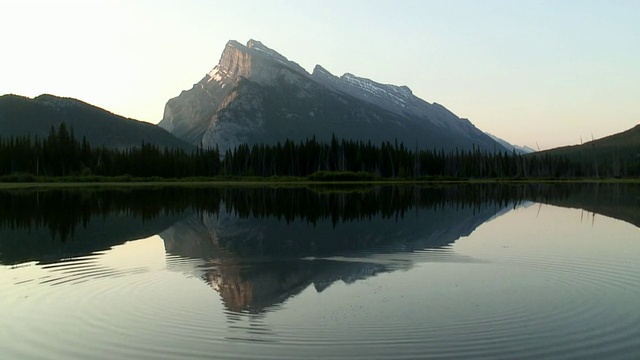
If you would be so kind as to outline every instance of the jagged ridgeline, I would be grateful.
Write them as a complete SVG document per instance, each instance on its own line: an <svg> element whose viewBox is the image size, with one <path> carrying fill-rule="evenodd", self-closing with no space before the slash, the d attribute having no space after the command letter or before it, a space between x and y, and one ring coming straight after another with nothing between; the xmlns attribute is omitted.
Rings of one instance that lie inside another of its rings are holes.
<svg viewBox="0 0 640 360"><path fill-rule="evenodd" d="M422 215L428 218L429 212L444 208L465 208L473 212L489 209L499 209L514 203L539 197L565 198L569 190L529 185L504 187L496 185L485 184L470 186L450 186L434 188L406 187L372 187L344 189L330 188L158 188L130 189L40 190L0 191L0 263L14 264L30 261L55 261L63 258L89 254L130 240L143 238L158 234L186 217L203 217L216 218L229 215L239 219L270 219L276 222L314 225L319 222L328 222L337 228L344 223L364 221L376 217L394 221L417 211L425 211ZM281 251L285 244L273 244L272 251ZM300 252L310 244L300 243ZM327 238L326 247L336 246ZM357 246L347 242L340 246Z"/></svg>
<svg viewBox="0 0 640 360"><path fill-rule="evenodd" d="M337 77L318 65L310 74L297 64L258 41L250 40L246 46L234 41L228 42L217 65L190 89L167 102L162 121L158 124L178 137L196 146L213 147L217 145L222 153L243 144L261 144L272 145L289 139L296 142L315 137L322 142L329 142L333 134L339 139L370 142L375 145L396 140L411 148L426 149L469 150L474 147L489 152L505 151L504 147L475 127L469 120L460 118L439 104L427 102L415 96L408 87L383 84L350 74Z"/></svg>

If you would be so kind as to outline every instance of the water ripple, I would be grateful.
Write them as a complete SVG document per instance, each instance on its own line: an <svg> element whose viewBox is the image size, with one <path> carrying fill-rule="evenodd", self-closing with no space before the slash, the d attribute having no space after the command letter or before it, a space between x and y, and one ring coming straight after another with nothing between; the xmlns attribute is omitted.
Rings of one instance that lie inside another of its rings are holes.
<svg viewBox="0 0 640 360"><path fill-rule="evenodd" d="M466 317L461 315L472 306L473 300L492 299L491 295L474 293L473 281L464 278L456 298L450 295L451 309L434 307L439 289L425 288L421 293L425 306L406 309L413 318L391 318L348 309L358 301L343 295L344 304L313 303L314 299L330 300L330 289L320 294L306 294L270 307L260 314L232 311L224 307L216 292L203 280L202 274L228 264L166 255L166 269L151 270L143 266L114 267L106 265L102 253L43 265L27 264L2 270L7 276L0 284L0 291L8 296L3 303L6 308L16 309L15 322L26 326L15 326L4 332L7 338L22 340L22 347L8 352L10 358L47 358L51 353L58 357L96 359L119 358L154 359L212 358L227 359L283 359L312 358L335 359L372 359L472 358L476 359L545 358L634 358L640 355L640 312L637 301L640 297L640 271L634 263L606 258L598 259L582 256L563 257L555 254L477 253L468 257L448 248L402 254L362 254L358 256L298 260L344 263L375 263L391 269L384 277L377 274L344 287L345 291L356 287L370 309L398 309L380 307L386 297L402 296L392 290L375 292L381 286L394 286L384 281L402 279L403 274L419 274L418 279L437 278L450 266L463 267L473 273L501 276L508 285L496 289L510 289L513 300ZM354 321L339 317L344 313L305 320L311 306L318 306L321 311L336 309L348 313ZM251 260L242 263L229 266L251 267ZM529 279L530 283L520 285L517 279ZM265 259L253 259L263 267Z"/></svg>

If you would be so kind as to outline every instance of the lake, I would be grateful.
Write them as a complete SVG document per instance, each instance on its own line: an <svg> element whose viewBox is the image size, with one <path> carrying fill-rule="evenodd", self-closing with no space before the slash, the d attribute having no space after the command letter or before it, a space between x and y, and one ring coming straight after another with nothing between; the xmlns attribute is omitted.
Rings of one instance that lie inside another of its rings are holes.
<svg viewBox="0 0 640 360"><path fill-rule="evenodd" d="M496 184L429 186L201 187L104 188L0 190L0 351L3 359L410 359L439 358L472 359L640 359L640 185L594 184Z"/></svg>

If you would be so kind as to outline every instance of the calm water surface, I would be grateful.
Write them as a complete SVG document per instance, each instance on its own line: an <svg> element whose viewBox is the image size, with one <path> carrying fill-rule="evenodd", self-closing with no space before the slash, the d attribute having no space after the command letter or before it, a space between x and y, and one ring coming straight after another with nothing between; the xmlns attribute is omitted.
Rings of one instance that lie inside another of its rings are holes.
<svg viewBox="0 0 640 360"><path fill-rule="evenodd" d="M60 190L0 191L0 353L3 359L186 359L378 359L477 358L640 359L640 187L636 185L553 185L419 187L248 189L228 188L64 191Z"/></svg>

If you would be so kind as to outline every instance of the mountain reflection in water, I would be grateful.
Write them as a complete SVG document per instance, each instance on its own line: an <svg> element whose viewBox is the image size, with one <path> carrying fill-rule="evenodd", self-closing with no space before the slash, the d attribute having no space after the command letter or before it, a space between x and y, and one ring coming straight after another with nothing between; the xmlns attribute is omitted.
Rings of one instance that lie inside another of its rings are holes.
<svg viewBox="0 0 640 360"><path fill-rule="evenodd" d="M337 281L349 283L385 272L410 268L418 255L430 251L434 260L445 256L447 261L474 261L458 255L446 253L447 247L461 237L467 236L486 221L521 204L537 202L569 207L582 207L588 211L605 214L640 226L640 192L637 186L592 184L582 185L514 185L480 184L433 187L405 186L383 186L347 189L294 187L290 188L234 188L213 187L193 188L169 187L111 190L28 190L0 192L0 263L10 265L33 261L47 263L95 253L125 242L159 234L169 255L203 260L205 265L190 270L219 293L229 312L261 313L312 286L319 293ZM174 271L185 271L181 266Z"/></svg>
<svg viewBox="0 0 640 360"><path fill-rule="evenodd" d="M258 313L295 295L312 284L319 293L337 280L349 283L387 271L411 267L412 261L408 255L417 251L442 248L469 234L478 226L504 209L507 205L443 203L431 208L415 208L413 212L401 214L369 214L363 219L336 221L328 216L315 219L313 223L300 219L287 221L271 217L241 216L234 213L212 214L195 214L180 221L160 234L168 253L191 258L202 258L209 263L201 276L221 295L229 311Z"/></svg>

